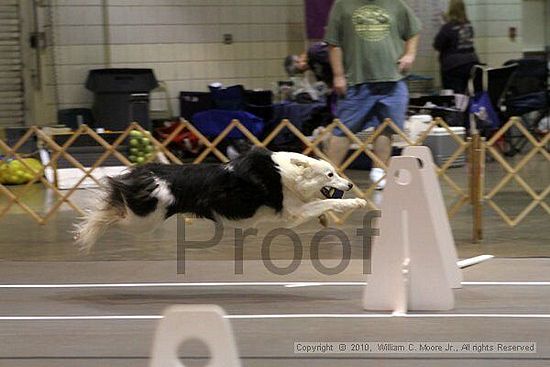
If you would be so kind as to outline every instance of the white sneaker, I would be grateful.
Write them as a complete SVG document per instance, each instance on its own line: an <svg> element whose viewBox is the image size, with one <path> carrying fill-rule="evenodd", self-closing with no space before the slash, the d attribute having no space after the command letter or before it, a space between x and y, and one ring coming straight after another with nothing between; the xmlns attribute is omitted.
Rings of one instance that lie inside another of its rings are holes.
<svg viewBox="0 0 550 367"><path fill-rule="evenodd" d="M372 183L376 183L376 190L380 190L384 189L386 183L386 179L382 178L385 174L384 170L381 168L372 168L369 176Z"/></svg>

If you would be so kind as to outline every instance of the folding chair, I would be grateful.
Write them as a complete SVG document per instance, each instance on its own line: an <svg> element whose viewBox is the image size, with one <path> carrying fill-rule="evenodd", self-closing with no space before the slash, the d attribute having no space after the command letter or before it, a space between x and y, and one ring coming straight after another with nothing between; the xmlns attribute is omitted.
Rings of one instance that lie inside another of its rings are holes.
<svg viewBox="0 0 550 367"><path fill-rule="evenodd" d="M474 67L472 72L473 74L474 92L478 92L484 89L482 85L483 82L482 73L484 69L487 73L487 83L488 81L487 89L491 103L497 112L502 112L507 93L514 80L518 65L514 63L511 63L502 67L492 68L480 65Z"/></svg>
<svg viewBox="0 0 550 367"><path fill-rule="evenodd" d="M509 60L503 65L517 65L517 70L513 79L510 84L504 100L505 111L503 116L506 120L512 116L518 116L529 132L535 137L544 133L537 130L540 122L543 118L549 116L550 94L548 88L548 62L544 59L533 59L527 59ZM528 143L526 137L514 127L507 131L504 137L503 152L508 156L513 156L521 152Z"/></svg>
<svg viewBox="0 0 550 367"><path fill-rule="evenodd" d="M512 64L497 68L492 68L482 65L475 65L472 69L471 79L469 83L469 90L470 98L483 91L487 91L490 102L500 121L496 124L492 126L483 125L482 121L478 121L478 128L483 136L489 136L493 134L496 129L499 129L503 120L503 114L505 110L505 101L507 92L515 75L517 64Z"/></svg>

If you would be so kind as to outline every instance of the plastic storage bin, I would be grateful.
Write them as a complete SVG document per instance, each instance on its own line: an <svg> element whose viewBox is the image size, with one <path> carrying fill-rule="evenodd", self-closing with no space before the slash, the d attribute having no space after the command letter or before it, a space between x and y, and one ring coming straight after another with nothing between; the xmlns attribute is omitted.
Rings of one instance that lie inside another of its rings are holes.
<svg viewBox="0 0 550 367"><path fill-rule="evenodd" d="M191 121L193 115L197 113L215 108L210 92L182 91L179 96L180 106L180 116L189 121Z"/></svg>
<svg viewBox="0 0 550 367"><path fill-rule="evenodd" d="M445 128L436 127L431 130L424 142L424 145L430 147L436 164L439 166L443 166L459 147L458 143ZM454 160L450 167L459 167L464 165L466 160L464 152ZM450 127L450 130L460 138L465 139L465 127Z"/></svg>

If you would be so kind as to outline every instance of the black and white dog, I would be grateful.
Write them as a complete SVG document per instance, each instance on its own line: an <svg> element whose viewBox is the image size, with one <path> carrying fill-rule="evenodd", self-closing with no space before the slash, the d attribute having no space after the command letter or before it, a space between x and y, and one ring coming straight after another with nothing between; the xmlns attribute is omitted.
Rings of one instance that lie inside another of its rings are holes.
<svg viewBox="0 0 550 367"><path fill-rule="evenodd" d="M343 192L351 189L353 185L338 175L332 165L327 162L296 153L284 152L273 152L263 149L256 148L226 164L179 165L149 164L132 168L128 173L108 179L106 191L97 208L89 213L76 227L75 238L84 251L88 251L101 235L112 225L134 232L154 230L167 218L177 213L187 213L196 217L219 221L232 225L253 226L259 222L270 221L282 226L293 227L311 219L317 218L329 211L340 212L366 207L367 202L362 199L341 199Z"/></svg>

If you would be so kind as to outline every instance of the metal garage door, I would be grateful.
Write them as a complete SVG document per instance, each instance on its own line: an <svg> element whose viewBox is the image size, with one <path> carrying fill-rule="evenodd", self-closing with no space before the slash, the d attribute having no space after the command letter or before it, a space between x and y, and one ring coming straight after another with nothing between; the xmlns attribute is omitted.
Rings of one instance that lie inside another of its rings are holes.
<svg viewBox="0 0 550 367"><path fill-rule="evenodd" d="M19 2L16 0L0 0L0 126L17 126L22 124L23 120L23 87L20 36L19 11Z"/></svg>

